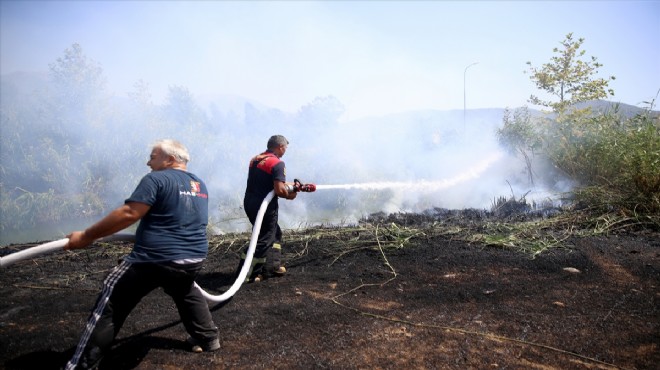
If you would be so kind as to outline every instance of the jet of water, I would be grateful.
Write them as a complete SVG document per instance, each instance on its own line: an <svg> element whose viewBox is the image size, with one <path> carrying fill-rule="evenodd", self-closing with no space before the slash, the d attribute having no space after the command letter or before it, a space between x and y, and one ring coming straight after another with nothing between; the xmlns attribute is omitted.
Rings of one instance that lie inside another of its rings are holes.
<svg viewBox="0 0 660 370"><path fill-rule="evenodd" d="M480 177L482 173L503 156L501 152L497 151L488 156L483 160L471 167L451 178L432 181L423 180L404 182L378 182L362 183L346 184L324 185L316 185L316 190L333 189L352 189L371 190L394 189L403 189L417 191L427 191L431 192L446 189L457 185L463 182Z"/></svg>

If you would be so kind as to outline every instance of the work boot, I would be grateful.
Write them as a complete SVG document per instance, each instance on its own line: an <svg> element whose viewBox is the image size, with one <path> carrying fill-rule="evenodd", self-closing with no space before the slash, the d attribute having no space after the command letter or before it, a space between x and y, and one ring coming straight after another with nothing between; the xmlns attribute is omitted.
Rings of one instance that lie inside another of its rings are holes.
<svg viewBox="0 0 660 370"><path fill-rule="evenodd" d="M210 352L216 351L216 350L220 349L219 339L217 338L212 339L211 341L205 342L198 340L192 337L187 338L187 342L191 347L191 351L195 353Z"/></svg>
<svg viewBox="0 0 660 370"><path fill-rule="evenodd" d="M283 277L286 273L286 269L284 266L280 266L280 267L274 270L270 270L268 274L261 274L256 277L255 276L254 282L259 282L264 280L268 278L279 277Z"/></svg>
<svg viewBox="0 0 660 370"><path fill-rule="evenodd" d="M268 259L267 263L268 267L268 276L280 277L286 274L286 268L283 266L281 266L281 252L282 248L281 244L276 242L268 251Z"/></svg>
<svg viewBox="0 0 660 370"><path fill-rule="evenodd" d="M86 349L83 354L79 360L77 366L74 368L77 370L94 370L98 369L98 367L104 356L102 350L98 347L94 346Z"/></svg>
<svg viewBox="0 0 660 370"><path fill-rule="evenodd" d="M273 271L273 275L276 277L280 277L285 275L287 271L285 267L284 266L280 266L280 267L276 269Z"/></svg>
<svg viewBox="0 0 660 370"><path fill-rule="evenodd" d="M261 276L260 280L264 280L261 271L262 271L266 261L266 257L262 258L253 258L250 268L246 277L244 283L254 282L257 278ZM241 259L234 275L234 279L237 279L240 274L241 269L242 269L245 262L246 257L245 253L242 253Z"/></svg>
<svg viewBox="0 0 660 370"><path fill-rule="evenodd" d="M280 266L280 267L273 271L271 271L271 273L266 275L260 274L255 277L254 276L253 282L257 283L262 281L269 277L281 277L285 275L286 273L286 269L284 266Z"/></svg>

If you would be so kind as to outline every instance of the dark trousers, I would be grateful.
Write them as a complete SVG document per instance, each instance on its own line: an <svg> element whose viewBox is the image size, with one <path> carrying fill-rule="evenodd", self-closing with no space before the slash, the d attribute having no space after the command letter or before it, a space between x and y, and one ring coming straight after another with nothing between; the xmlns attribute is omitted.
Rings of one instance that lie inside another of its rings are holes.
<svg viewBox="0 0 660 370"><path fill-rule="evenodd" d="M189 335L201 342L207 342L216 338L219 332L213 321L207 302L198 289L193 284L198 273L202 267L202 263L189 264L159 263L138 263L134 264L123 262L105 279L103 290L98 299L80 343L84 349L82 353L82 363L94 363L110 349L113 341L130 313L145 295L157 288L162 287L165 293L172 297L184 326ZM72 361L77 364L78 360L75 355Z"/></svg>
<svg viewBox="0 0 660 370"><path fill-rule="evenodd" d="M278 205L276 197L270 202L265 211L259 232L254 254L252 272L247 278L253 278L263 272L263 269L267 262L269 272L279 269L281 261L281 248L272 248L275 243L280 243L282 238L282 232L278 222ZM255 224L257 216L264 199L257 199L253 197L246 197L244 200L244 208L247 216L253 226ZM244 251L237 272L241 270L249 245Z"/></svg>

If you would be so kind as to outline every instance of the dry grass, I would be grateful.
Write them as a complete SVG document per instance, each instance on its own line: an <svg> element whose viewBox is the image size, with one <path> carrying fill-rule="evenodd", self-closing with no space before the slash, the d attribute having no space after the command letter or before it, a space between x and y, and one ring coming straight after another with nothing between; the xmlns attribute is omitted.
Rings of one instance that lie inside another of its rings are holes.
<svg viewBox="0 0 660 370"><path fill-rule="evenodd" d="M588 210L564 212L552 217L515 217L514 221L486 215L482 222L473 222L475 210L467 210L440 217L417 215L395 215L372 217L372 222L363 221L356 225L335 227L329 226L312 226L296 230L284 230L284 238L294 258L306 255L311 244L325 255L335 256L335 261L346 255L367 249L376 250L388 250L405 248L410 242L421 239L444 238L482 245L513 249L533 257L550 249L570 247L570 237L587 237L632 231L637 231L660 224L660 218L639 219L618 213L595 215ZM232 233L210 237L210 253L236 253L249 244L251 234L247 233Z"/></svg>

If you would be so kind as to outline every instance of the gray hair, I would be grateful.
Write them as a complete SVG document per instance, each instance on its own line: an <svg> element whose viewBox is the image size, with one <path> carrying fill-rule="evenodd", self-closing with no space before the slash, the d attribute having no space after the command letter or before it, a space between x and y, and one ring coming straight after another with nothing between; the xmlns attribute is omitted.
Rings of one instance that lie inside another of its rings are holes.
<svg viewBox="0 0 660 370"><path fill-rule="evenodd" d="M287 139L284 136L280 135L272 135L268 141L267 145L267 149L274 149L280 146L281 145L288 145L289 143Z"/></svg>
<svg viewBox="0 0 660 370"><path fill-rule="evenodd" d="M163 139L155 142L152 146L152 148L160 148L164 154L173 156L178 163L182 163L187 164L190 160L190 156L188 151L186 147L181 143L175 140L169 139Z"/></svg>

